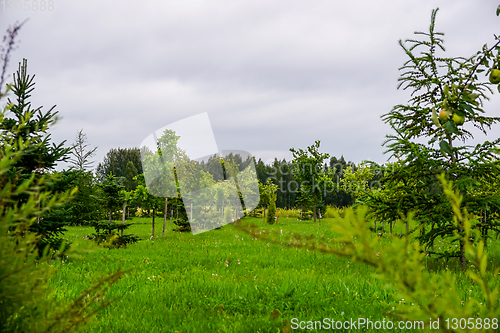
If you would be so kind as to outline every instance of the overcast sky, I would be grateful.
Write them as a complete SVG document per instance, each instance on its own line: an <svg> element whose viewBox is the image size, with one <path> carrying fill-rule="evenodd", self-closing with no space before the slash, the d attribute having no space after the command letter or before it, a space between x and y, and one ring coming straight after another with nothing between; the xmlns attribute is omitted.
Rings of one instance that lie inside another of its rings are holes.
<svg viewBox="0 0 500 333"><path fill-rule="evenodd" d="M7 73L14 73L23 57L28 59L28 72L36 74L36 86L32 100L34 106L43 105L46 109L56 104L62 118L54 128L53 140L72 143L78 130L83 129L92 145L98 146L96 161L100 162L110 148L136 147L152 132L168 124L207 111L219 149L245 150L266 161L275 157L291 159L290 147L304 148L321 139L321 150L357 163L366 159L383 163L387 158L381 145L390 128L381 121L380 116L408 99L408 93L397 89L398 68L407 60L397 40L413 37L413 32L428 29L432 9L438 7L437 30L444 32L448 56L471 56L486 43L493 44L493 33L500 34L500 18L494 14L499 0L426 1L422 0L388 1L351 1L317 0L313 1L213 0L139 1L53 0L53 11L12 11L0 6L0 29L3 33L14 22L29 19L20 32L18 49L12 55ZM500 116L500 98L498 92L485 107L489 115ZM497 126L488 138L478 136L480 140L496 138L500 132Z"/></svg>

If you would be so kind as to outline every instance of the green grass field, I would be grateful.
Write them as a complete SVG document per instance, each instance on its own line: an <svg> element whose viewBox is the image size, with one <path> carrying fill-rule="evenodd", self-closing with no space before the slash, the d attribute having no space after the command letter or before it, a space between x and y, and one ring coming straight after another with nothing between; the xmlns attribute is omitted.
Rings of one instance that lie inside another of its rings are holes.
<svg viewBox="0 0 500 333"><path fill-rule="evenodd" d="M51 286L56 289L54 297L73 299L98 278L119 268L130 271L117 283L110 288L105 297L117 300L98 314L93 324L85 328L85 332L287 332L308 330L291 330L292 318L304 321L332 318L339 320L367 318L373 321L385 319L396 321L388 316L394 305L402 300L393 300L392 295L383 290L380 282L371 276L372 271L370 267L330 255L254 240L250 236L230 225L197 235L167 231L165 237L161 238L161 221L156 227L157 238L151 239L151 222L149 218L135 218L128 232L138 235L144 240L120 249L110 249L99 247L76 258L56 263L58 271L51 281ZM280 230L285 236L291 232L330 238L334 236L331 230L332 218L316 223L281 217L278 225L262 226L262 219L246 218L242 223L255 223L262 227ZM65 237L82 248L91 244L83 238L95 230L89 227L69 227ZM472 286L469 279L456 273L464 299L469 295L479 295L478 288ZM429 259L428 268L432 270L456 269L455 263ZM490 264L493 269L498 266L496 242L488 246L494 252ZM395 232L403 231L403 226L396 226Z"/></svg>

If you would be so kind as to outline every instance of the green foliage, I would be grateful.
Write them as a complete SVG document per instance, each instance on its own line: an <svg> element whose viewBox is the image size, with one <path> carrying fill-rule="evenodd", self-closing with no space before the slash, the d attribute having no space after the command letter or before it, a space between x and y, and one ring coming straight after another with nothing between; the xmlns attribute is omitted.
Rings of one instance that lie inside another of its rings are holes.
<svg viewBox="0 0 500 333"><path fill-rule="evenodd" d="M344 207L337 207L327 206L326 211L324 217L327 218L333 218L337 216L343 217L345 216L346 208Z"/></svg>
<svg viewBox="0 0 500 333"><path fill-rule="evenodd" d="M487 184L496 182L500 174L500 162L497 149L500 139L484 142L473 147L459 144L472 138L471 125L479 129L486 135L492 125L499 122L500 118L484 116L483 104L492 91L490 82L481 79L479 73L487 73L500 65L500 39L490 49L485 45L482 50L470 57L444 57L443 34L435 31L437 10L433 10L429 31L415 33L424 40L410 39L399 44L410 59L401 68L400 87L412 90L412 96L406 105L398 105L381 118L392 127L395 134L388 135L384 144L395 161L382 167L381 188L374 190L362 189L357 195L361 202L370 206L370 213L380 221L395 221L411 212L415 212L415 219L422 225L420 238L429 252L448 257L460 257L463 266L465 262L464 244L455 235L462 230L453 220L452 210L441 189L437 177L442 171L455 184L464 198L464 203L475 216L487 216L480 223L486 237L488 230L500 232L498 221L492 213L500 208L500 194L482 190ZM437 241L450 242L453 248L443 251L433 250ZM465 124L461 124L460 117L465 117ZM380 167L372 163L373 168Z"/></svg>
<svg viewBox="0 0 500 333"><path fill-rule="evenodd" d="M274 224L276 221L276 201L275 197L273 201L272 199L269 204L266 218L266 222L269 224Z"/></svg>
<svg viewBox="0 0 500 333"><path fill-rule="evenodd" d="M325 170L323 163L324 160L331 156L328 154L319 152L320 141L316 141L314 145L308 147L307 150L290 148L293 155L293 159L292 163L295 170L295 179L300 183L300 198L298 201L302 206L304 208L312 208L314 218L314 222L316 222L317 213L317 206L322 203L323 193L334 185L332 181L333 176L331 170Z"/></svg>
<svg viewBox="0 0 500 333"><path fill-rule="evenodd" d="M69 212L69 216L65 221L71 225L88 225L93 222L97 222L103 214L99 199L96 194L98 191L97 180L92 171L89 170L95 162L90 159L95 155L96 147L90 149L86 134L81 129L77 134L71 152L72 156L69 160L72 165L72 170L64 172L72 175L74 179L70 185L78 188L78 191L71 201L66 205Z"/></svg>
<svg viewBox="0 0 500 333"><path fill-rule="evenodd" d="M134 176L144 173L143 172L141 160L141 153L139 148L119 148L117 149L111 149L105 156L102 162L98 164L96 172L97 172L97 176L100 182L104 181L108 176L111 173L119 178L124 177L130 180L129 178L131 169L128 165L129 162L133 162L132 163L137 172ZM129 168L128 171L129 175L127 177L127 167Z"/></svg>
<svg viewBox="0 0 500 333"><path fill-rule="evenodd" d="M40 258L37 248L41 237L45 236L31 232L33 226L38 225L37 216L48 214L68 201L76 191L54 192L50 190L61 179L59 174L32 174L28 176L24 167L29 167L29 163L37 160L32 153L52 153L43 150L39 135L30 135L33 129L45 131L48 123L52 123L49 116L36 126L28 112L14 122L3 117L10 105L0 113L0 123L9 128L2 133L0 149L0 182L2 190L0 192L0 332L74 332L91 321L98 310L110 304L110 301L101 301L107 288L124 274L120 271L101 279L98 284L86 288L77 299L61 301L52 297L53 289L48 286L48 279L56 273L53 266L54 258L47 246ZM55 255L66 257L74 251L63 252L64 244ZM30 85L24 82L24 87L16 87L18 93ZM20 108L16 108L16 115L21 115ZM44 167L50 167L50 158ZM41 172L42 168L36 171Z"/></svg>
<svg viewBox="0 0 500 333"><path fill-rule="evenodd" d="M155 217L157 210L163 206L164 199L159 197L154 196L149 193L147 188L143 184L139 184L133 194L135 199L139 202L141 206L147 210L152 211L152 237L154 237L155 227Z"/></svg>
<svg viewBox="0 0 500 333"><path fill-rule="evenodd" d="M314 215L313 211L307 210L302 210L299 217L299 220L303 221L307 221L312 220Z"/></svg>
<svg viewBox="0 0 500 333"><path fill-rule="evenodd" d="M277 209L277 213L280 217L295 218L299 218L301 215L301 211L298 209L287 209L279 208Z"/></svg>
<svg viewBox="0 0 500 333"><path fill-rule="evenodd" d="M0 126L0 133L2 142L24 142L25 146L20 151L21 157L16 159L5 175L8 181L20 185L25 180L42 178L44 174L53 171L57 162L67 160L70 149L64 147L65 141L57 145L51 141L49 128L57 121L57 112L54 106L46 112L42 112L42 107L32 108L30 98L35 86L34 75L27 74L27 60L23 58L23 63L19 65L17 72L13 74L14 83L11 87L15 100L7 99L8 107L3 111ZM42 237L38 240L40 253L47 244L52 245L54 250L58 249L62 241L60 237L64 230L65 220L69 213L67 208L59 207L54 211L47 211L42 215L37 215L37 223L30 226L30 231L35 231ZM67 190L66 185L72 181L67 173L59 177L54 177L46 184L54 193ZM20 192L12 201L24 203L29 199L29 193ZM16 146L12 145L13 149L20 149ZM49 195L45 200L51 200Z"/></svg>
<svg viewBox="0 0 500 333"><path fill-rule="evenodd" d="M99 193L100 194L99 199L101 203L108 213L109 217L109 223L113 222L112 221L112 215L113 211L119 208L122 204L124 199L122 190L125 188L117 182L117 178L113 174L109 174L105 180L102 183L98 184L100 190Z"/></svg>
<svg viewBox="0 0 500 333"><path fill-rule="evenodd" d="M131 226L131 223L118 223L114 222L110 223L106 221L99 222L95 222L92 224L96 232L96 233L88 236L88 238L93 240L99 244L103 243L107 247L124 247L129 244L137 242L140 238L136 235L132 234L123 234L123 231L127 229ZM120 236L119 231L121 234Z"/></svg>

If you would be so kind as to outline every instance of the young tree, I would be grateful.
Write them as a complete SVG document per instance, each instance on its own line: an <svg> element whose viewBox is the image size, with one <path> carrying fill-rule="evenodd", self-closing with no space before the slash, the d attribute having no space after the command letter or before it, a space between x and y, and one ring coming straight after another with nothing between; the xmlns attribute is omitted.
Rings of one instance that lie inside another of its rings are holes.
<svg viewBox="0 0 500 333"><path fill-rule="evenodd" d="M73 185L78 187L78 191L73 199L68 205L71 211L71 219L70 223L74 225L87 225L98 220L99 213L100 209L98 200L95 194L97 187L97 180L90 169L94 162L91 158L95 155L96 147L90 149L86 134L81 130L77 132L75 141L71 153L73 156L68 160L73 166L76 178Z"/></svg>
<svg viewBox="0 0 500 333"><path fill-rule="evenodd" d="M139 184L133 192L133 196L136 201L145 209L152 212L152 233L151 238L154 238L155 234L155 217L160 208L162 208L164 203L164 198L158 197L150 194L147 187L144 184L143 174L136 178L138 179Z"/></svg>
<svg viewBox="0 0 500 333"><path fill-rule="evenodd" d="M122 191L125 188L117 182L116 178L113 174L109 174L107 178L102 183L98 185L101 191L101 195L100 199L102 204L106 209L109 215L109 224L113 223L112 222L112 213L121 206L123 202Z"/></svg>
<svg viewBox="0 0 500 333"><path fill-rule="evenodd" d="M86 134L83 133L83 128L77 132L75 141L72 148L71 153L74 157L69 158L69 162L72 163L75 169L82 171L91 169L95 161L90 159L95 156L95 152L97 149L97 147L89 148L88 140Z"/></svg>
<svg viewBox="0 0 500 333"><path fill-rule="evenodd" d="M325 171L323 168L323 161L331 156L327 153L320 153L319 151L320 141L315 141L314 145L308 147L307 150L290 148L294 158L292 162L295 176L300 185L300 189L301 201L307 205L311 203L313 206L313 212L314 222L316 222L318 204L322 201L322 191L321 186L325 189L329 186L333 185L330 171Z"/></svg>
<svg viewBox="0 0 500 333"><path fill-rule="evenodd" d="M13 74L14 83L11 87L15 100L8 99L9 109L4 113L4 117L0 125L0 135L2 139L11 138L16 141L28 142L30 146L23 149L21 158L17 160L8 173L12 181L18 184L32 177L39 179L45 174L54 171L56 164L60 161L67 161L71 148L64 148L65 141L58 144L51 142L51 135L49 129L56 121L58 112L54 111L55 105L46 112L42 112L42 107L33 108L29 99L34 89L34 75L30 76L27 72L27 60L23 59L22 65L20 62L17 72ZM58 249L61 242L60 236L64 230L65 222L58 218L49 218L51 212L44 212L45 216L39 215L36 224L31 224L30 229L41 235L40 244L40 249L47 244L51 244ZM29 197L28 193L19 193L15 200L21 203L25 203ZM65 186L52 182L53 189L61 188ZM19 124L24 124L21 130ZM70 181L65 177L64 182Z"/></svg>
<svg viewBox="0 0 500 333"><path fill-rule="evenodd" d="M382 217L398 219L400 215L413 211L422 227L421 240L428 246L427 251L432 252L432 246L437 239L444 239L459 244L458 252L451 246L439 255L460 257L461 263L465 267L465 244L463 240L463 227L454 222L452 210L441 189L436 176L442 172L455 184L464 198L464 203L474 215L481 216L483 211L488 211L489 206L500 208L500 196L481 196L477 190L498 179L500 172L500 163L497 149L500 139L471 146L463 144L473 137L471 125L487 134L492 125L499 122L500 117L486 117L483 107L493 84L497 86L500 81L496 79L496 73L500 73L500 37L495 37L498 41L491 47L483 46L482 50L470 57L447 57L439 53L445 51L441 32L435 32L437 9L432 11L429 31L416 33L424 40L410 39L399 43L410 59L401 68L400 87L413 90L408 104L397 105L381 118L392 127L395 134L388 135L384 143L392 157L396 158L395 168L382 177L386 194L367 192L371 199L370 204L374 213ZM480 224L487 229L499 231L496 217L490 216ZM482 71L489 76L489 81L483 79Z"/></svg>

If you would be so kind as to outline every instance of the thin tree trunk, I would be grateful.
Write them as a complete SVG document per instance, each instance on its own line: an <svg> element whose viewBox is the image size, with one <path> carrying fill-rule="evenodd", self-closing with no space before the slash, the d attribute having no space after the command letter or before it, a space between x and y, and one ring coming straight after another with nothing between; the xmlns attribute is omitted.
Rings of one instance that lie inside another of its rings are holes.
<svg viewBox="0 0 500 333"><path fill-rule="evenodd" d="M316 223L316 212L317 200L315 195L314 197L314 212L313 210L314 223Z"/></svg>
<svg viewBox="0 0 500 333"><path fill-rule="evenodd" d="M125 214L126 206L126 199L123 203L122 219L122 224L125 224L125 216L126 212ZM121 231L121 236L123 236L123 228Z"/></svg>
<svg viewBox="0 0 500 333"><path fill-rule="evenodd" d="M279 211L277 208L276 213L276 224L278 224L279 216Z"/></svg>
<svg viewBox="0 0 500 333"><path fill-rule="evenodd" d="M167 215L167 211L168 207L167 206L168 202L168 198L165 198L165 204L164 213L163 228L162 237L166 236L165 235L166 223Z"/></svg>
<svg viewBox="0 0 500 333"><path fill-rule="evenodd" d="M393 230L393 224L391 220L390 225L390 233L392 236Z"/></svg>
<svg viewBox="0 0 500 333"><path fill-rule="evenodd" d="M155 209L153 209L152 224L152 238L154 238L155 232Z"/></svg>
<svg viewBox="0 0 500 333"><path fill-rule="evenodd" d="M190 223L192 223L192 219L194 218L192 218L193 210L193 205L191 202L190 213Z"/></svg>
<svg viewBox="0 0 500 333"><path fill-rule="evenodd" d="M171 209L171 221L170 219L171 225L171 229L173 226L173 209Z"/></svg>
<svg viewBox="0 0 500 333"><path fill-rule="evenodd" d="M235 207L233 218L233 226L234 224L235 226L237 213L236 208L238 207L236 203L234 207Z"/></svg>
<svg viewBox="0 0 500 333"><path fill-rule="evenodd" d="M460 240L460 245L461 259L461 263L462 269L465 269L466 267L465 248L465 242L462 240ZM460 231L463 232L463 230Z"/></svg>
<svg viewBox="0 0 500 333"><path fill-rule="evenodd" d="M113 223L112 222L112 211L110 208L109 213L109 224Z"/></svg>
<svg viewBox="0 0 500 333"><path fill-rule="evenodd" d="M460 258L462 269L466 268L465 247L465 243L463 239L461 239L460 242ZM463 233L465 231L460 223L463 221L457 221L458 224L457 227L459 233ZM456 156L453 154L451 154L451 163L454 167L454 165L456 161ZM452 141L450 136L448 136L448 143L451 149L453 149L453 146Z"/></svg>

